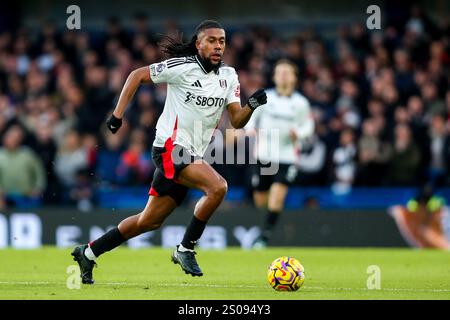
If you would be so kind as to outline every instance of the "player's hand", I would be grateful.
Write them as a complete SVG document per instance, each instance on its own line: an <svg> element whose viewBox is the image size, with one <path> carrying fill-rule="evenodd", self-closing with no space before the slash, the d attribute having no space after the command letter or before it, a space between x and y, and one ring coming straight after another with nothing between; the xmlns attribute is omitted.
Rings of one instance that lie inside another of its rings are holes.
<svg viewBox="0 0 450 320"><path fill-rule="evenodd" d="M122 119L120 118L115 117L114 114L111 114L111 115L106 122L108 129L114 134L116 133L121 126L122 124Z"/></svg>
<svg viewBox="0 0 450 320"><path fill-rule="evenodd" d="M293 143L296 143L297 139L298 139L297 134L295 130L296 129L292 129L292 127L289 131L289 137Z"/></svg>
<svg viewBox="0 0 450 320"><path fill-rule="evenodd" d="M313 151L314 147L314 141L313 137L306 137L308 138L301 139L300 142L300 149L302 154L309 154Z"/></svg>
<svg viewBox="0 0 450 320"><path fill-rule="evenodd" d="M260 106L266 104L267 102L267 96L264 90L265 89L259 89L249 97L247 104L252 110L254 110Z"/></svg>

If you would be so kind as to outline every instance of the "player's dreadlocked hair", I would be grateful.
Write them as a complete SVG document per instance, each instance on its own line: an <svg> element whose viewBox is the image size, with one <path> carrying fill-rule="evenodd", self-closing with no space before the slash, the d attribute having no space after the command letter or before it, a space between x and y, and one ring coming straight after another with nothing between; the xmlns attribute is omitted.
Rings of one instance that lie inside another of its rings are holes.
<svg viewBox="0 0 450 320"><path fill-rule="evenodd" d="M159 44L164 54L169 58L188 56L197 54L197 49L195 45L197 38L198 34L202 31L206 29L214 28L218 28L223 29L222 25L218 22L214 20L205 20L199 24L196 28L195 34L190 41L186 43L182 41L182 34L175 38L168 36L164 36L162 43Z"/></svg>

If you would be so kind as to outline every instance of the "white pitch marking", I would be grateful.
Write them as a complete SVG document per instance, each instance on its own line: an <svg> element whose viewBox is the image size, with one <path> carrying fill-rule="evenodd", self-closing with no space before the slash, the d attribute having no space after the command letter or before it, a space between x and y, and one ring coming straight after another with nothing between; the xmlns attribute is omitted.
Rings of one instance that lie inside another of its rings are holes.
<svg viewBox="0 0 450 320"><path fill-rule="evenodd" d="M416 289L412 288L382 288L379 290L370 290L366 288L357 288L335 287L306 286L302 286L303 289L331 291L384 291L425 292L450 292L450 289L424 289L420 288ZM226 285L204 284L192 284L186 283L184 284L157 284L154 286L165 287L203 287L226 288L269 288L265 285ZM57 282L35 281L0 281L0 285L64 285L64 283ZM96 283L93 287L100 286L122 286L126 287L145 286L152 285L144 283L114 282L107 282L105 283Z"/></svg>

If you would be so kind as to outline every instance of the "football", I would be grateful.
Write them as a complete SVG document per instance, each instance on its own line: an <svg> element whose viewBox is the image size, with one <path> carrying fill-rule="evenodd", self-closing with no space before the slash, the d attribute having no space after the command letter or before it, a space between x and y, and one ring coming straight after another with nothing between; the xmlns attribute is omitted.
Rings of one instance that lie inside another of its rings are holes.
<svg viewBox="0 0 450 320"><path fill-rule="evenodd" d="M303 284L305 279L304 268L300 262L296 259L292 257L283 256L276 259L269 265L267 275L267 279L272 288L278 291L297 291Z"/></svg>

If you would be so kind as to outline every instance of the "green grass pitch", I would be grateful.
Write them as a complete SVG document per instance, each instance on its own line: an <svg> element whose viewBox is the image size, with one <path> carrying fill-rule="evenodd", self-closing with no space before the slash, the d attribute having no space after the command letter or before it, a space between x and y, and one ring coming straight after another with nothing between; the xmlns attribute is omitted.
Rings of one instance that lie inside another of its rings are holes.
<svg viewBox="0 0 450 320"><path fill-rule="evenodd" d="M71 258L69 249L57 249L50 246L36 250L16 250L8 249L0 250L0 299L156 299L160 300L183 299L224 299L243 300L266 299L272 300L335 299L450 299L450 253L436 250L339 248L273 248L257 251L244 250L233 248L221 251L211 250L199 250L197 257L205 275L201 278L188 276L177 266L170 261L171 250L158 248L132 250L124 247L112 251L98 259L98 268L93 269L96 284L92 286L82 285L80 289L68 289L67 282L70 276L70 265L77 265ZM271 261L282 255L294 256L305 266L306 279L302 288L296 292L276 292L268 284L266 278L266 270ZM373 264L380 268L380 290L371 290L367 289L368 269Z"/></svg>

